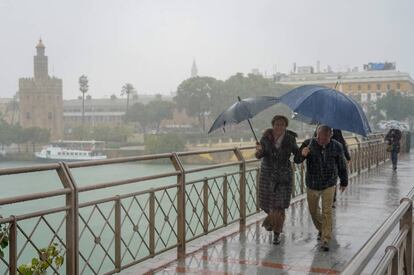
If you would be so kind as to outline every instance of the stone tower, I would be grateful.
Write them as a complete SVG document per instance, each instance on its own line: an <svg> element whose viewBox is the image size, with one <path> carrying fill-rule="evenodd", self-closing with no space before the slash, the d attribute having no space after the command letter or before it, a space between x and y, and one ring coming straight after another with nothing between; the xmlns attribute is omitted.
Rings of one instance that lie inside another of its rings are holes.
<svg viewBox="0 0 414 275"><path fill-rule="evenodd" d="M63 110L62 87L62 80L48 75L48 59L45 55L45 47L41 39L40 39L36 47L37 54L34 57L34 78L19 78L19 94L20 116L20 124L23 128L36 127L47 129L50 131L50 136L51 140L57 140L62 138L63 134Z"/></svg>

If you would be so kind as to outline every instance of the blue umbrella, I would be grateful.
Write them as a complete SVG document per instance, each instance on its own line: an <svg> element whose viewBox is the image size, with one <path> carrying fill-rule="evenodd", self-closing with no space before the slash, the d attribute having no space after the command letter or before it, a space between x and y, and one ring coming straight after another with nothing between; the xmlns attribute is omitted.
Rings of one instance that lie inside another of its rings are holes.
<svg viewBox="0 0 414 275"><path fill-rule="evenodd" d="M242 100L238 96L238 102L233 104L218 116L212 125L208 133L220 128L224 128L226 126L230 124L237 124L245 120L247 120L254 136L257 142L258 140L251 124L250 119L262 111L281 101L278 97L265 96L261 96L257 97L247 98Z"/></svg>
<svg viewBox="0 0 414 275"><path fill-rule="evenodd" d="M280 99L281 102L289 106L295 113L299 114L298 118L303 121L327 125L332 128L344 130L365 136L371 131L368 121L361 107L355 100L336 90L321 86L313 85L305 85L294 89L283 95Z"/></svg>

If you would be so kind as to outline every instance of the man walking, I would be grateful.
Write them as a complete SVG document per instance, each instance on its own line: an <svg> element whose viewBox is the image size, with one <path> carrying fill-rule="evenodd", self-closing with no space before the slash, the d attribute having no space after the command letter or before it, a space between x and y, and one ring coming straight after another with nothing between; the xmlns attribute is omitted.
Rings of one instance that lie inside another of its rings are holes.
<svg viewBox="0 0 414 275"><path fill-rule="evenodd" d="M324 251L329 251L329 243L332 233L332 208L333 198L338 177L340 178L340 189L342 193L348 185L348 176L346 162L344 156L342 145L338 142L332 139L332 129L325 125L320 125L317 130L317 137L305 140L299 150L300 154L296 155L294 159L296 163L301 163L306 159L307 170L306 173L307 198L309 210L314 224L318 232L318 240L321 239L321 249ZM322 202L322 211L319 207L320 199Z"/></svg>

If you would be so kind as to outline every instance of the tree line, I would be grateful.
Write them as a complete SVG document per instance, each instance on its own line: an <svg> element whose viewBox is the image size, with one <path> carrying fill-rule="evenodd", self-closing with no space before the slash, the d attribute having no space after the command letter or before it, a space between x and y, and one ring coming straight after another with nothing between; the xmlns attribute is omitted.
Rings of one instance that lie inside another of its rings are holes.
<svg viewBox="0 0 414 275"><path fill-rule="evenodd" d="M23 128L17 124L12 125L8 123L4 120L0 118L0 144L3 150L5 146L9 146L13 143L18 145L18 150L21 151L21 145L26 144L31 144L33 148L34 152L36 144L43 144L49 142L50 138L50 134L49 130L37 127Z"/></svg>

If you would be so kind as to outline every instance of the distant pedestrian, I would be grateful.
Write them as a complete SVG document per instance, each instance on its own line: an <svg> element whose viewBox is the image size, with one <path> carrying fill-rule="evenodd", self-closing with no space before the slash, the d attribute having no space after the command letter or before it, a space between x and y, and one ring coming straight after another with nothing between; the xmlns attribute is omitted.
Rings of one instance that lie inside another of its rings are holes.
<svg viewBox="0 0 414 275"><path fill-rule="evenodd" d="M387 146L387 151L389 151L391 155L392 164L393 170L397 170L398 156L398 155L400 151L400 142L402 135L401 131L397 129L392 129L386 134L385 139L386 143L387 141L388 148Z"/></svg>

